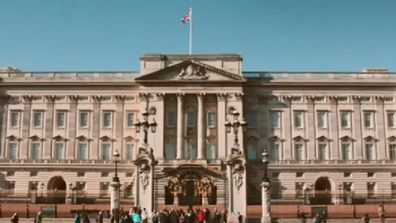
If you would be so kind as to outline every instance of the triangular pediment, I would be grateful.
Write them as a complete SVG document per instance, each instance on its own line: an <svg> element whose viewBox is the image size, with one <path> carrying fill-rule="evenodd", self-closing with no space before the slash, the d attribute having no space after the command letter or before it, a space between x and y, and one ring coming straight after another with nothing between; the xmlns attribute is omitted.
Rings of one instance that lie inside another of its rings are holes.
<svg viewBox="0 0 396 223"><path fill-rule="evenodd" d="M225 81L242 82L246 80L240 75L229 72L219 68L202 63L197 61L191 60L187 60L182 62L165 68L139 77L134 80L140 82L173 81L189 81L187 82L196 81Z"/></svg>
<svg viewBox="0 0 396 223"><path fill-rule="evenodd" d="M297 136L292 139L295 141L300 141L300 142L304 141L308 141L308 140L301 136Z"/></svg>
<svg viewBox="0 0 396 223"><path fill-rule="evenodd" d="M341 137L340 140L343 141L354 141L354 139L346 135L346 136Z"/></svg>
<svg viewBox="0 0 396 223"><path fill-rule="evenodd" d="M366 141L377 141L377 139L370 135L366 137L363 139Z"/></svg>
<svg viewBox="0 0 396 223"><path fill-rule="evenodd" d="M391 136L387 138L388 140L388 141L392 142L396 142L396 136Z"/></svg>
<svg viewBox="0 0 396 223"><path fill-rule="evenodd" d="M320 142L331 141L330 139L323 135L321 136L316 139Z"/></svg>

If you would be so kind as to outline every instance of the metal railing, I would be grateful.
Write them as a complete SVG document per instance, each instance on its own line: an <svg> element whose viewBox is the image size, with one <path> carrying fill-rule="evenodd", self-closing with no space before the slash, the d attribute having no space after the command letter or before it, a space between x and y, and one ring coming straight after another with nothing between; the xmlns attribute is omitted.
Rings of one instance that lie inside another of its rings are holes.
<svg viewBox="0 0 396 223"><path fill-rule="evenodd" d="M10 72L0 72L0 78L24 78L47 79L51 78L62 79L68 79L89 78L135 78L139 76L141 72L18 72L14 73Z"/></svg>

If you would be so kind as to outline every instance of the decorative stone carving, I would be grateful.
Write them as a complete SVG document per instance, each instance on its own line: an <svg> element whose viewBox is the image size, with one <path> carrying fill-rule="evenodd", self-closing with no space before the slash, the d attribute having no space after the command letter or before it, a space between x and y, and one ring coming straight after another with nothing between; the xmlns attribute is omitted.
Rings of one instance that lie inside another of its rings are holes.
<svg viewBox="0 0 396 223"><path fill-rule="evenodd" d="M205 93L199 93L197 94L198 100L203 100L205 96Z"/></svg>
<svg viewBox="0 0 396 223"><path fill-rule="evenodd" d="M77 103L79 98L79 96L77 95L70 95L68 96L70 101L74 103Z"/></svg>
<svg viewBox="0 0 396 223"><path fill-rule="evenodd" d="M337 103L339 98L338 96L329 96L329 99L331 103Z"/></svg>
<svg viewBox="0 0 396 223"><path fill-rule="evenodd" d="M237 109L235 107L231 106L229 106L227 110L227 114L230 115L234 114L232 113Z"/></svg>
<svg viewBox="0 0 396 223"><path fill-rule="evenodd" d="M284 102L287 104L291 104L292 102L292 97L290 96L282 96L283 103Z"/></svg>
<svg viewBox="0 0 396 223"><path fill-rule="evenodd" d="M361 101L361 96L352 96L352 99L354 103L360 103Z"/></svg>
<svg viewBox="0 0 396 223"><path fill-rule="evenodd" d="M173 195L174 197L178 197L178 195L182 194L185 187L185 182L182 182L180 178L180 176L175 176L177 177L172 177L168 184L168 187L170 191Z"/></svg>
<svg viewBox="0 0 396 223"><path fill-rule="evenodd" d="M97 103L101 101L102 97L103 96L97 95L93 96L92 97L93 101Z"/></svg>
<svg viewBox="0 0 396 223"><path fill-rule="evenodd" d="M196 185L197 193L200 194L204 197L210 197L212 194L214 190L215 184L215 180L212 180L207 177L203 177L200 181L196 181Z"/></svg>
<svg viewBox="0 0 396 223"><path fill-rule="evenodd" d="M153 154L153 150L149 148L145 148L141 147L138 152L136 160L134 160L134 163L137 167L139 173L140 183L142 186L144 190L146 190L148 185L149 185L154 182L150 182L151 178L151 176L155 173L151 172L153 171L153 166L157 164L157 162L154 158Z"/></svg>
<svg viewBox="0 0 396 223"><path fill-rule="evenodd" d="M233 148L230 155L228 156L227 160L227 164L231 167L231 171L232 179L237 190L241 190L240 189L244 183L245 166L246 160L242 150L240 150L237 148Z"/></svg>
<svg viewBox="0 0 396 223"><path fill-rule="evenodd" d="M148 93L139 93L139 101L142 102L147 102L149 100L150 96L150 94Z"/></svg>
<svg viewBox="0 0 396 223"><path fill-rule="evenodd" d="M51 103L54 103L56 100L56 96L54 95L49 95L45 96L47 101Z"/></svg>
<svg viewBox="0 0 396 223"><path fill-rule="evenodd" d="M115 98L117 102L121 102L121 103L125 101L126 97L125 95L115 95L114 98Z"/></svg>
<svg viewBox="0 0 396 223"><path fill-rule="evenodd" d="M163 101L165 96L165 94L163 93L157 93L156 96L158 101Z"/></svg>
<svg viewBox="0 0 396 223"><path fill-rule="evenodd" d="M209 77L205 68L204 67L193 64L191 64L186 68L182 68L181 72L177 75L177 79L184 80L208 80L209 78Z"/></svg>
<svg viewBox="0 0 396 223"><path fill-rule="evenodd" d="M31 103L33 98L33 96L31 95L25 95L22 97L25 103Z"/></svg>
<svg viewBox="0 0 396 223"><path fill-rule="evenodd" d="M382 96L375 96L375 99L377 103L384 103L385 99L384 101L385 98Z"/></svg>
<svg viewBox="0 0 396 223"><path fill-rule="evenodd" d="M244 183L243 181L244 167L242 167L240 163L236 163L233 167L233 171L232 172L234 183L237 189L239 190L243 184Z"/></svg>
<svg viewBox="0 0 396 223"><path fill-rule="evenodd" d="M236 100L239 101L241 101L243 99L243 95L245 94L242 93L235 93L234 95Z"/></svg>
<svg viewBox="0 0 396 223"><path fill-rule="evenodd" d="M147 161L140 163L139 170L140 178L140 182L142 185L144 190L146 189L150 182L150 173L151 169L147 162Z"/></svg>
<svg viewBox="0 0 396 223"><path fill-rule="evenodd" d="M316 97L312 95L307 95L306 98L307 102L310 103L314 103L315 101L315 99Z"/></svg>
<svg viewBox="0 0 396 223"><path fill-rule="evenodd" d="M217 96L218 101L224 101L228 98L228 94L226 93L218 93Z"/></svg>

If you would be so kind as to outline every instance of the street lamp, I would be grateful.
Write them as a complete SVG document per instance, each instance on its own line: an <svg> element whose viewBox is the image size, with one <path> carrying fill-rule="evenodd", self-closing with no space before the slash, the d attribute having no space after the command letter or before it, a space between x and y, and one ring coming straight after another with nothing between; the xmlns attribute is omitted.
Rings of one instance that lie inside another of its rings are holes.
<svg viewBox="0 0 396 223"><path fill-rule="evenodd" d="M141 123L138 119L135 124L136 131L138 134L141 130L141 128L143 128L144 136L144 143L146 147L148 144L148 130L151 129L151 132L154 133L156 132L156 128L158 124L156 123L155 119L152 120L154 121L150 123L148 120L150 114L149 113L146 108L145 112L142 113L143 119L143 120Z"/></svg>
<svg viewBox="0 0 396 223"><path fill-rule="evenodd" d="M41 185L41 197L43 197L44 186L44 182L42 182Z"/></svg>
<svg viewBox="0 0 396 223"><path fill-rule="evenodd" d="M118 167L119 159L120 155L118 151L116 150L113 154L115 166L115 175L113 179L113 181L115 181L119 182L118 173Z"/></svg>
<svg viewBox="0 0 396 223"><path fill-rule="evenodd" d="M229 133L233 130L234 136L234 143L235 147L239 147L238 133L240 128L241 128L244 133L247 129L247 124L244 120L240 121L238 119L240 114L238 111L234 110L232 113L234 119L231 123L228 119L225 124L224 124L226 128L226 132Z"/></svg>
<svg viewBox="0 0 396 223"><path fill-rule="evenodd" d="M71 190L72 200L72 204L76 204L77 191L75 191L76 189L75 185L74 187L72 183L69 184L69 189Z"/></svg>
<svg viewBox="0 0 396 223"><path fill-rule="evenodd" d="M269 155L266 149L265 149L262 154L262 161L264 165L264 171L263 182L267 182L269 183L270 181L268 175L268 169L269 159Z"/></svg>

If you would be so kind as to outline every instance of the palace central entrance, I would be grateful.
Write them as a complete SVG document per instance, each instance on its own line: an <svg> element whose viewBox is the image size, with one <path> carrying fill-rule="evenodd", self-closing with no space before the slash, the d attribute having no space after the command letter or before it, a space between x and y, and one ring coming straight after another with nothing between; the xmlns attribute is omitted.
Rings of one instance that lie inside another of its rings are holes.
<svg viewBox="0 0 396 223"><path fill-rule="evenodd" d="M326 177L321 177L316 180L314 190L315 188L315 204L332 204L331 185L330 180Z"/></svg>
<svg viewBox="0 0 396 223"><path fill-rule="evenodd" d="M46 203L51 203L58 204L65 203L67 188L65 180L61 177L59 176L55 176L50 179L47 186L47 196Z"/></svg>

